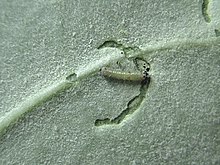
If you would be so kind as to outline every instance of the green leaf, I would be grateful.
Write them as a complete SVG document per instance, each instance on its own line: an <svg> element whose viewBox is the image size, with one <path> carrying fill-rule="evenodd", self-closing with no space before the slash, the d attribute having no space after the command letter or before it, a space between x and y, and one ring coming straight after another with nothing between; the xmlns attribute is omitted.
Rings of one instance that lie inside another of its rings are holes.
<svg viewBox="0 0 220 165"><path fill-rule="evenodd" d="M164 1L155 0L125 1L101 1L95 0L69 1L52 0L44 1L10 1L2 0L0 7L0 106L0 164L127 164L219 164L220 146L220 106L219 101L220 91L220 40L219 36L220 26L220 4L219 0L183 1L168 0ZM140 74L147 77L144 82L128 81L132 75L136 75L138 80ZM99 71L102 67L110 68L114 74L106 75ZM148 65L150 71L144 72ZM121 74L124 78L120 79Z"/></svg>

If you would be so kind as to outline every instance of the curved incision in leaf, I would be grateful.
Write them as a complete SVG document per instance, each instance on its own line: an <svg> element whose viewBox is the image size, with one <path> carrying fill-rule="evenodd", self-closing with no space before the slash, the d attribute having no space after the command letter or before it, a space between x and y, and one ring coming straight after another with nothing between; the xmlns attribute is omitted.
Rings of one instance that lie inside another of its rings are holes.
<svg viewBox="0 0 220 165"><path fill-rule="evenodd" d="M145 62L145 60L140 58L136 58L135 57L134 62L138 70L142 72L140 74L134 73L127 73L109 70L105 69L107 68L102 68L101 71L102 75L112 79L122 80L124 81L139 82L141 83L140 92L139 94L130 100L127 104L127 106L116 118L112 119L107 118L103 119L97 119L95 122L95 126L109 125L112 124L119 124L128 116L132 114L137 110L138 110L146 95L146 93L150 83L150 77L148 73L150 67L149 63Z"/></svg>
<svg viewBox="0 0 220 165"><path fill-rule="evenodd" d="M136 53L142 50L138 47L136 46L126 46L121 43L117 42L119 41L111 40L106 40L108 41L104 41L100 46L99 45L97 49L102 49L108 47L117 48L121 50L125 53L125 56L129 56L129 55L134 53L135 51Z"/></svg>
<svg viewBox="0 0 220 165"><path fill-rule="evenodd" d="M124 121L127 116L131 115L137 110L138 110L146 95L146 93L150 83L150 77L147 77L145 80L144 84L143 82L140 88L140 92L139 95L136 96L130 100L127 104L127 108L122 111L116 118L112 119L107 118L103 119L97 119L95 122L95 126L110 125L115 124L119 124Z"/></svg>
<svg viewBox="0 0 220 165"><path fill-rule="evenodd" d="M99 46L98 45L97 49L101 49L106 47L110 47L122 49L123 45L122 44L117 42L113 40L108 40L104 42Z"/></svg>

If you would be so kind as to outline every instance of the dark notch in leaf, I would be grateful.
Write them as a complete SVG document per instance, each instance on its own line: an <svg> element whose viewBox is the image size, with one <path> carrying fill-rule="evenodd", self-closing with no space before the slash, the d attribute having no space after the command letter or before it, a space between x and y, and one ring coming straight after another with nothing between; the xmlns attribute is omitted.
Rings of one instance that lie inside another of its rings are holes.
<svg viewBox="0 0 220 165"><path fill-rule="evenodd" d="M121 49L123 46L122 44L115 42L117 41L112 40L108 40L106 41L97 48L97 49L101 49L106 47L110 47L117 48Z"/></svg>
<svg viewBox="0 0 220 165"><path fill-rule="evenodd" d="M220 30L216 29L214 30L215 32L216 37L219 37L220 35Z"/></svg>
<svg viewBox="0 0 220 165"><path fill-rule="evenodd" d="M77 77L76 73L73 73L69 74L66 78L66 80L72 82L76 81Z"/></svg>
<svg viewBox="0 0 220 165"><path fill-rule="evenodd" d="M202 14L204 18L204 20L208 23L212 22L211 21L211 20L210 16L208 12L209 0L203 0L202 7Z"/></svg>

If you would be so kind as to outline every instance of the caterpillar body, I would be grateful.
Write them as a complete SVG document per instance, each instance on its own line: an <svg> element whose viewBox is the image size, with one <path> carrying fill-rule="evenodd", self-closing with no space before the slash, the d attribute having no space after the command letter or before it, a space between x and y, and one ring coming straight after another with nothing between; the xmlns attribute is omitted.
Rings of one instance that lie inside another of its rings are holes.
<svg viewBox="0 0 220 165"><path fill-rule="evenodd" d="M101 71L101 75L111 78L119 80L130 81L138 81L142 82L142 81L146 80L147 76L148 76L147 72L145 72L142 74L134 73L122 72L110 70L105 67L104 67L99 71Z"/></svg>

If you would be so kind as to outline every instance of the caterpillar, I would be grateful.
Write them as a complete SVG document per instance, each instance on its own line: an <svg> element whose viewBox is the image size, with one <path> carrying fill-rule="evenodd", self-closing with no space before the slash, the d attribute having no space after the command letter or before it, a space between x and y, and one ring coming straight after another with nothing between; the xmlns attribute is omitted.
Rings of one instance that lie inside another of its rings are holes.
<svg viewBox="0 0 220 165"><path fill-rule="evenodd" d="M100 69L101 73L101 75L111 78L119 80L130 81L141 81L139 82L145 81L148 76L148 73L146 71L141 74L137 73L134 73L122 72L110 70L105 67L104 67Z"/></svg>

